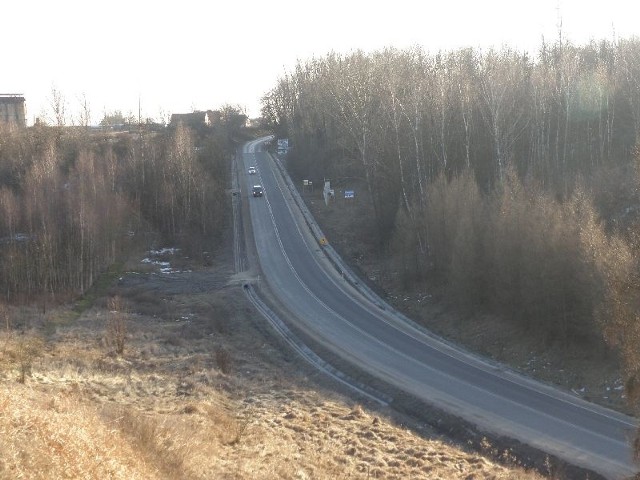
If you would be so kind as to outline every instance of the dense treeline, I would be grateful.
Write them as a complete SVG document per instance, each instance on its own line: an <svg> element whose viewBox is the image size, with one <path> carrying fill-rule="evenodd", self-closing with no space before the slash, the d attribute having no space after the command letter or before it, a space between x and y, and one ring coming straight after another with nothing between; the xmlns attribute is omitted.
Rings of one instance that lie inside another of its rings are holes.
<svg viewBox="0 0 640 480"><path fill-rule="evenodd" d="M264 98L264 114L279 135L288 135L297 149L295 171L310 177L363 176L373 194L380 224L389 223L396 212L382 209L384 198L389 197L411 212L424 197L425 186L442 172L451 175L470 167L483 190L488 190L503 178L509 168L515 169L521 177L532 176L544 186L561 193L569 192L576 176L588 174L605 165L628 163L633 154L640 116L640 40L627 40L612 44L605 41L580 47L567 44L543 45L536 58L508 49L483 53L470 49L432 55L416 50L405 51L387 50L367 55L359 52L344 56L334 54L300 64Z"/></svg>
<svg viewBox="0 0 640 480"><path fill-rule="evenodd" d="M224 193L228 183L230 138L240 132L226 124L224 114L218 125L197 132L181 125L160 133L144 134L95 134L83 128L51 127L39 125L23 130L0 130L0 288L5 301L27 301L35 296L63 297L84 292L101 272L116 260L119 254L146 231L159 231L164 241L201 253L203 248L213 248L225 225Z"/></svg>
<svg viewBox="0 0 640 480"><path fill-rule="evenodd" d="M471 309L482 308L501 315L548 343L559 342L577 342L591 345L602 341L602 325L610 320L602 311L613 285L609 282L611 273L627 276L635 262L630 244L619 234L608 233L584 187L576 187L567 199L560 201L553 195L522 183L513 172L507 172L501 186L490 194L482 194L469 170L449 181L443 176L430 184L427 195L428 210L423 221L430 250L431 272L446 281L450 295L460 305ZM397 230L394 242L399 242L405 252L404 279L412 279L410 268L416 268L416 228L406 226Z"/></svg>
<svg viewBox="0 0 640 480"><path fill-rule="evenodd" d="M633 244L600 221L600 207L619 208L618 200L598 185L624 189L635 199L635 183L631 175L640 117L640 40L622 40L614 44L606 41L578 47L569 43L543 44L535 58L508 48L483 52L471 49L429 55L419 49L331 55L297 64L263 99L263 114L278 135L288 137L294 148L287 163L294 175L317 180L359 177L369 192L378 231L378 246L395 257L406 282L428 277L443 279L451 295L461 304L502 313L525 327L562 341L602 338L603 305L612 298L609 281L612 269L631 271ZM611 171L626 172L624 186L607 180ZM613 247L618 257L604 251Z"/></svg>
<svg viewBox="0 0 640 480"><path fill-rule="evenodd" d="M640 125L640 38L576 46L568 43L543 44L535 58L508 48L483 52L471 49L429 55L419 49L330 55L300 63L263 98L263 115L278 137L288 137L293 149L286 160L292 175L317 181L330 177L335 183L361 181L366 188L377 228L377 245L406 283L418 286L423 279L439 282L460 307L496 313L543 342L602 347L604 342L620 351L628 401L640 411L640 223L634 213L639 211L637 142ZM640 434L634 442L634 453L640 459Z"/></svg>

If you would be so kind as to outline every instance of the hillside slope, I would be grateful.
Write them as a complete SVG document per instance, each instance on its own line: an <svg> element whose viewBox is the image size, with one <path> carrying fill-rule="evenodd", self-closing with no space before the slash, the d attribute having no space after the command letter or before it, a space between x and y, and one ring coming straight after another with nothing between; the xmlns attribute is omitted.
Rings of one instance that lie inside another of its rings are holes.
<svg viewBox="0 0 640 480"><path fill-rule="evenodd" d="M212 268L200 268L170 249L159 256L141 255L131 261L121 279L77 318L69 306L44 312L24 307L9 310L10 328L2 328L0 340L0 478L169 479L253 479L258 478L313 479L357 478L532 479L541 477L514 465L507 452L498 452L487 442L486 457L455 445L423 425L406 426L404 419L389 410L373 408L341 393L339 386L305 365L278 343L246 301L240 287L234 284L230 253L219 254ZM119 310L108 310L106 295L121 298ZM122 356L113 353L119 342L125 348ZM501 465L489 458L502 457Z"/></svg>
<svg viewBox="0 0 640 480"><path fill-rule="evenodd" d="M588 400L628 414L632 414L625 400L622 377L617 359L613 352L559 343L553 343L516 327L512 322L484 312L468 312L452 303L447 297L441 285L428 281L403 284L393 259L380 253L370 239L376 238L374 219L364 186L350 183L348 189L357 191L355 198L346 200L338 189L334 201L326 206L320 190L300 192L306 204L330 243L342 257L365 281L394 307L430 330L470 350L491 358L542 381L554 384Z"/></svg>

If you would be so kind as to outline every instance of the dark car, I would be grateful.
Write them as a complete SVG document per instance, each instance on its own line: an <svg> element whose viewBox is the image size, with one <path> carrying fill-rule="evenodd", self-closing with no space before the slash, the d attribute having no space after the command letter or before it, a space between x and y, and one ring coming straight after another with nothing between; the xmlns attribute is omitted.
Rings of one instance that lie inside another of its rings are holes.
<svg viewBox="0 0 640 480"><path fill-rule="evenodd" d="M262 197L264 192L263 191L263 187L260 185L254 185L252 189L252 193L253 197Z"/></svg>

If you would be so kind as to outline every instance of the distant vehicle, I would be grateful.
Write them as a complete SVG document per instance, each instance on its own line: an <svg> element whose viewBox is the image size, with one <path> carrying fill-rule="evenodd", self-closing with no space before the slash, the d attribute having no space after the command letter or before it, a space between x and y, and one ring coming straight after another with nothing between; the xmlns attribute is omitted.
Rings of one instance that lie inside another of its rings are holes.
<svg viewBox="0 0 640 480"><path fill-rule="evenodd" d="M252 193L253 197L262 197L264 192L263 191L263 187L260 185L254 185L252 189Z"/></svg>
<svg viewBox="0 0 640 480"><path fill-rule="evenodd" d="M257 172L256 167L252 166L250 168L249 166L248 173L251 174L256 174Z"/></svg>

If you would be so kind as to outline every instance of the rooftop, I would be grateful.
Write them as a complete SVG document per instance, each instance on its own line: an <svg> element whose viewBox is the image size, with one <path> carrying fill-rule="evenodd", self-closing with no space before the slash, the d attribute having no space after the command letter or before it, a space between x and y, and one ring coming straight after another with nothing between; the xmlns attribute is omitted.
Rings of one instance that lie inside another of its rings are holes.
<svg viewBox="0 0 640 480"><path fill-rule="evenodd" d="M22 94L0 94L0 103L5 104L15 104L24 103L25 99Z"/></svg>

